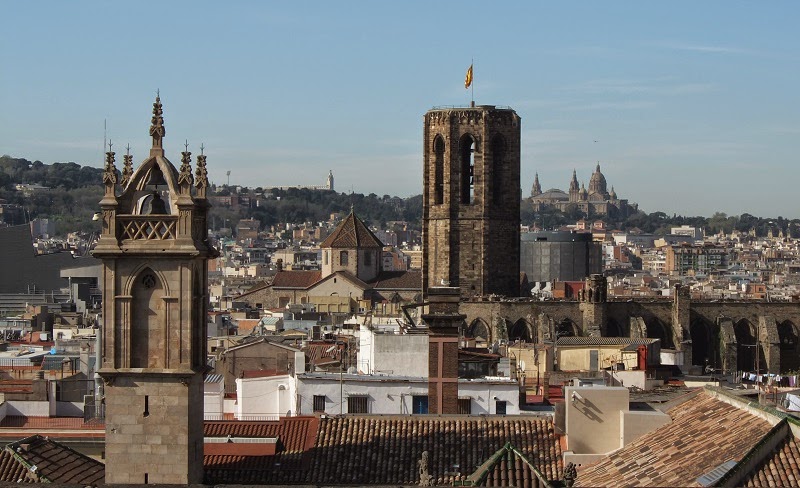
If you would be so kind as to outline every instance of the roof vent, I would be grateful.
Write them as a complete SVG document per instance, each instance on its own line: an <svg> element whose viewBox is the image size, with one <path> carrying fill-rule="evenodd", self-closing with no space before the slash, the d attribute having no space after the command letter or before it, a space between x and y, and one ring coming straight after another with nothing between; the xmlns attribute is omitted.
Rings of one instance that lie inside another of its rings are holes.
<svg viewBox="0 0 800 488"><path fill-rule="evenodd" d="M700 486L705 487L712 486L738 464L735 460L730 460L718 466L709 472L697 478L697 482Z"/></svg>

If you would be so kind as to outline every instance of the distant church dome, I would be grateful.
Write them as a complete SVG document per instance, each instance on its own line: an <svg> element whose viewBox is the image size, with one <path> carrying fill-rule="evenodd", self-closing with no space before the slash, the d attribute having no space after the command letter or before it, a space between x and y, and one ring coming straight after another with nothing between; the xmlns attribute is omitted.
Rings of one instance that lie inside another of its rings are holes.
<svg viewBox="0 0 800 488"><path fill-rule="evenodd" d="M598 162L595 172L592 175L590 179L589 187L588 189L589 193L594 193L607 194L607 183L605 178L600 169L600 166Z"/></svg>

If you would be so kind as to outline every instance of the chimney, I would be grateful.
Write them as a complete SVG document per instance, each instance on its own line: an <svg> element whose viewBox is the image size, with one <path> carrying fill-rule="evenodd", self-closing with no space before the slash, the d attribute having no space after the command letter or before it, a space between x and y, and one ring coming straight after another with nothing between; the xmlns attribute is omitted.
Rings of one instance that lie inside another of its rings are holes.
<svg viewBox="0 0 800 488"><path fill-rule="evenodd" d="M458 410L458 362L459 328L466 316L458 313L460 294L460 287L430 287L428 290L429 312L421 317L428 327L429 341L429 414L456 414Z"/></svg>

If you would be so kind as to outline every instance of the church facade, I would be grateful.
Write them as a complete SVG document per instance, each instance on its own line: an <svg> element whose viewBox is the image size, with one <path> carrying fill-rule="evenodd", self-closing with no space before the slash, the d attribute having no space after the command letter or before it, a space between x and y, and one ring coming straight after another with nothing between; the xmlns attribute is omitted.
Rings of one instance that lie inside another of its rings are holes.
<svg viewBox="0 0 800 488"><path fill-rule="evenodd" d="M554 188L543 192L538 177L538 172L535 176L530 198L536 212L548 208L554 208L562 212L568 212L577 208L587 217L609 217L624 218L638 211L638 205L629 203L627 199L619 199L613 187L608 192L606 178L602 173L598 162L595 171L591 176L588 190L583 184L579 184L575 169L570 181L568 192Z"/></svg>

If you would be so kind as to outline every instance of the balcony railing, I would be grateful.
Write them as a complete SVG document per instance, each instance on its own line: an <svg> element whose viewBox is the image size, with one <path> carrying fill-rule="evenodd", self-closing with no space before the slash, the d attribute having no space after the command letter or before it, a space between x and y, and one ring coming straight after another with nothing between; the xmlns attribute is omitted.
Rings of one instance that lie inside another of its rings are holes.
<svg viewBox="0 0 800 488"><path fill-rule="evenodd" d="M121 239L146 240L176 240L178 216L162 215L157 216L149 215L125 215L123 216L118 216L117 220L122 230Z"/></svg>

